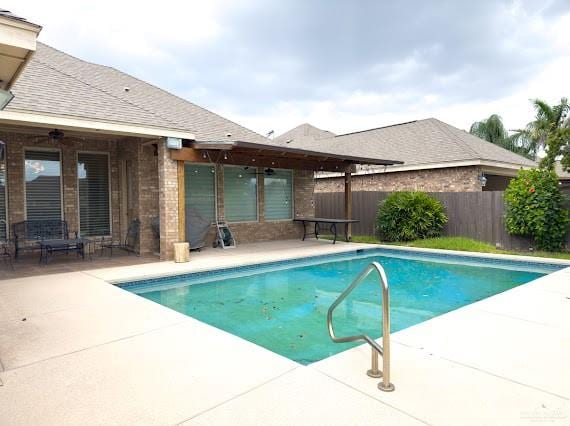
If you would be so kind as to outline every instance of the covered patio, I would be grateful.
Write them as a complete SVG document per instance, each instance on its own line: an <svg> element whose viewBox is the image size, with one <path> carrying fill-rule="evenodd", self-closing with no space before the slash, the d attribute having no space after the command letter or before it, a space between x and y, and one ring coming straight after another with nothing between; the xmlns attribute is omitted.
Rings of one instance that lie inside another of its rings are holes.
<svg viewBox="0 0 570 426"><path fill-rule="evenodd" d="M102 132L54 120L59 129L11 118L1 113L0 122L0 238L8 241L6 247L11 255L15 269L34 274L40 256L37 244L47 237L43 234L25 235L27 246L19 247L15 224L59 220L64 221L69 238L80 238L88 242L86 250L90 262L102 263L108 257L99 255L104 242L123 242L134 220L141 225L131 251L146 257L155 255L166 261L173 258L173 243L188 241L187 231L193 226L187 219L187 211L196 212L209 223L203 245L210 248L215 236L215 222L224 221L228 223L239 245L256 242L295 239L301 239L304 227L295 220L301 217L314 217L314 173L322 170L343 172L345 176L344 219L352 219L351 174L357 163L391 164L396 161L349 157L277 146L235 141L221 142L201 142L179 137L185 135L173 130L116 127ZM72 256L54 256L50 261L55 271L68 267L72 270L83 269ZM10 276L9 265L0 265ZM155 134L170 134L166 137L159 137ZM351 236L350 223L346 235ZM172 141L180 145L172 148Z"/></svg>

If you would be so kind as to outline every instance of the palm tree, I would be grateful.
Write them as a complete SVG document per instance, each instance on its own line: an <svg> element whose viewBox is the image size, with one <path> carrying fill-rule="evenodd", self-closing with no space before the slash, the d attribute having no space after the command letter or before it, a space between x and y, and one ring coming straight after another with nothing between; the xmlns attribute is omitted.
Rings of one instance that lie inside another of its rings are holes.
<svg viewBox="0 0 570 426"><path fill-rule="evenodd" d="M509 136L508 132L505 127L500 116L496 114L493 114L486 119L475 122L471 125L469 133L470 133L482 139L521 155L531 159L533 153L529 151L527 146Z"/></svg>
<svg viewBox="0 0 570 426"><path fill-rule="evenodd" d="M493 113L489 118L473 123L470 128L470 133L490 142L502 146L508 137L508 134L499 115Z"/></svg>
<svg viewBox="0 0 570 426"><path fill-rule="evenodd" d="M543 100L537 99L531 100L533 106L536 112L535 120L527 124L526 128L515 130L511 138L518 144L528 147L535 159L540 149L547 149L547 160L541 163L549 168L553 167L555 157L561 152L552 143L552 149L548 149L549 139L558 139L562 134L567 135L570 127L570 120L568 116L570 109L567 98L561 98L560 104L551 106Z"/></svg>

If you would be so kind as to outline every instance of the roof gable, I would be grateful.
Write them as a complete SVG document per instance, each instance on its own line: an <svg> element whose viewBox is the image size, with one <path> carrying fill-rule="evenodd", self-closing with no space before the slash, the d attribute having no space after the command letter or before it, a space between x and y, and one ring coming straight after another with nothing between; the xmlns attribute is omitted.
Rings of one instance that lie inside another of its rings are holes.
<svg viewBox="0 0 570 426"><path fill-rule="evenodd" d="M333 137L335 134L329 131L320 129L308 123L304 123L290 130L275 138L274 141L281 144L284 143L290 143L294 141L298 143Z"/></svg>

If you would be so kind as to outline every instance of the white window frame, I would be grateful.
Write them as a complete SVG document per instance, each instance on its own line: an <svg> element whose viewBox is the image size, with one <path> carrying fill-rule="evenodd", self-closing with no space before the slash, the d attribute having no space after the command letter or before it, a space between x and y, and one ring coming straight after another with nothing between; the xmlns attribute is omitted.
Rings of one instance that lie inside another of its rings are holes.
<svg viewBox="0 0 570 426"><path fill-rule="evenodd" d="M263 187L264 193L264 222L270 223L281 222L292 222L295 218L295 186L294 182L295 178L295 170L291 169L279 169L275 168L274 170L288 171L291 172L291 218L285 219L271 219L267 220L265 216L265 174L264 177L264 183ZM270 177L272 176L267 176Z"/></svg>
<svg viewBox="0 0 570 426"><path fill-rule="evenodd" d="M213 167L214 171L214 218L211 224L215 226L218 216L218 169L215 163L206 163L186 161L185 160L184 164L195 165L200 165L209 166ZM185 203L186 201L186 188L184 188L185 194ZM184 177L186 183L186 173Z"/></svg>
<svg viewBox="0 0 570 426"><path fill-rule="evenodd" d="M239 168L244 169L246 166L254 170L255 170L256 186L256 220L240 221L231 221L227 219L225 210L226 206L225 197L225 178L226 180L225 169L223 175L223 184L224 204L223 202L224 208L223 215L224 219L227 223L234 224L260 223L260 210L259 205L260 195L259 174L258 176L259 171L257 166L251 166L243 165L245 166L235 165L229 165L225 164L221 167L226 168Z"/></svg>
<svg viewBox="0 0 570 426"><path fill-rule="evenodd" d="M60 220L65 220L64 203L64 193L63 188L64 184L63 167L63 154L61 148L30 147L26 146L23 150L23 179L24 209L24 217L27 221L27 203L26 180L25 164L26 158L26 152L29 151L57 152L59 153L60 173L60 215Z"/></svg>
<svg viewBox="0 0 570 426"><path fill-rule="evenodd" d="M108 187L109 209L109 229L110 233L107 235L102 235L88 236L91 237L109 237L113 235L113 227L112 204L112 195L111 172L110 152L104 151L96 151L80 150L76 151L75 158L76 182L77 218L78 227L77 230L78 236L81 236L80 202L79 187L79 154L84 154L103 155L107 156L108 176Z"/></svg>

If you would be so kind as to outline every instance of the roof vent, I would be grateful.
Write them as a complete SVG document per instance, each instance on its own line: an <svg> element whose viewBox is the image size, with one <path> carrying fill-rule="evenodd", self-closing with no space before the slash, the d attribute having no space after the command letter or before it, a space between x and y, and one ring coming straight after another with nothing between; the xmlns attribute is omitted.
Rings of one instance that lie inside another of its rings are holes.
<svg viewBox="0 0 570 426"><path fill-rule="evenodd" d="M232 136L232 133L226 133L226 137L229 138L233 137Z"/></svg>
<svg viewBox="0 0 570 426"><path fill-rule="evenodd" d="M123 88L124 92L129 92L130 90L130 88L129 87L125 87Z"/></svg>

